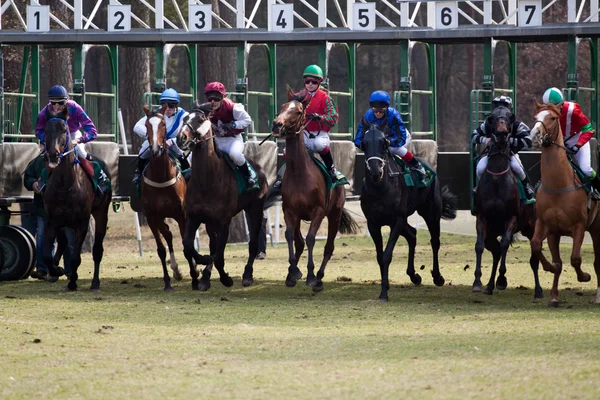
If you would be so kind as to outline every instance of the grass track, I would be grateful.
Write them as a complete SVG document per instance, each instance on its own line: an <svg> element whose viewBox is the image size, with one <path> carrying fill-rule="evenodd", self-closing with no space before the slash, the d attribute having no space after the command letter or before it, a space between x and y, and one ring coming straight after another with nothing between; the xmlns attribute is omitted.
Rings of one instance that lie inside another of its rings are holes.
<svg viewBox="0 0 600 400"><path fill-rule="evenodd" d="M597 379L600 373L600 310L593 304L596 283L578 284L571 266L563 268L560 309L547 308L551 275L540 271L545 300L533 302L532 276L528 264L529 245L521 241L509 251L508 289L490 296L470 293L474 268L474 238L447 234L442 237L441 263L446 286L435 288L429 272L431 263L427 232L419 231L416 263L425 285L413 287L405 273L406 245L400 240L390 274L392 285L389 304L379 303L379 275L370 238L342 237L336 241L336 252L326 271L325 291L316 295L301 282L291 290L284 286L287 250L283 244L268 250L268 260L255 262L255 286L243 290L240 280L247 250L242 246L229 246L226 255L227 269L236 282L231 289L224 288L213 273L213 286L209 292L192 292L189 277L174 284L175 293L163 294L160 264L152 249L143 258L109 240L101 274L101 293L89 293L92 263L90 254L84 256L78 293L64 293L65 280L52 284L32 280L0 283L0 397L9 399L56 398L237 398L241 399L298 398L398 399L543 398L597 399L600 395ZM583 248L584 269L593 275L591 246ZM490 256L486 253L483 283L488 283ZM320 241L316 253L321 258L323 245ZM180 249L177 254L181 266L185 264ZM568 260L565 244L563 260Z"/></svg>

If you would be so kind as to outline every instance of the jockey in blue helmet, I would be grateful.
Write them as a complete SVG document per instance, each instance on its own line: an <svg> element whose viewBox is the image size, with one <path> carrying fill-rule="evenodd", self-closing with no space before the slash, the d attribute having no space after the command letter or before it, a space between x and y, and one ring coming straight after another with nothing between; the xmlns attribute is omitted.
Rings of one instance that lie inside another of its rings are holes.
<svg viewBox="0 0 600 400"><path fill-rule="evenodd" d="M166 143L170 154L179 160L182 170L186 170L190 167L189 163L184 153L177 144L177 135L183 124L184 117L189 113L179 106L180 100L180 96L176 90L169 88L161 93L159 101L161 105L167 105L164 115L166 125L167 137ZM134 132L139 136L145 139L139 152L138 165L132 183L139 184L143 170L147 164L150 156L149 147L149 143L147 139L146 121L148 117L144 116L138 121L134 127Z"/></svg>
<svg viewBox="0 0 600 400"><path fill-rule="evenodd" d="M75 147L75 153L77 157L92 159L86 152L83 144L95 139L98 135L95 125L79 104L69 98L66 88L60 85L55 85L50 88L48 93L49 103L39 112L36 122L35 133L37 137L43 145L45 138L45 129L47 121L46 110L51 110L55 113L63 112L66 109L68 113L67 126L72 140L78 144Z"/></svg>
<svg viewBox="0 0 600 400"><path fill-rule="evenodd" d="M411 135L405 127L402 119L398 111L390 106L390 97L386 91L378 90L371 94L369 100L370 108L365 114L359 125L355 138L355 145L360 149L364 134L368 127L363 126L363 120L370 124L385 125L385 130L386 135L390 141L390 150L401 157L404 161L423 176L425 176L426 172L421 164L405 146L410 142Z"/></svg>

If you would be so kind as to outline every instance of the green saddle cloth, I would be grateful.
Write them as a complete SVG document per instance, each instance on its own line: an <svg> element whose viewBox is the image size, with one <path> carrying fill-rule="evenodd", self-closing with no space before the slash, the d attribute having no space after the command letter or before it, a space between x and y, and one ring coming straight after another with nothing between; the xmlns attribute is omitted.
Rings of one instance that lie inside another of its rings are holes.
<svg viewBox="0 0 600 400"><path fill-rule="evenodd" d="M94 178L92 179L92 183L94 191L99 191L102 193L112 189L112 183L111 181L103 170L103 166L102 163L96 161L92 161L93 168L94 172ZM50 175L50 173L47 168L44 168L41 175L44 185L48 183Z"/></svg>
<svg viewBox="0 0 600 400"><path fill-rule="evenodd" d="M425 176L421 178L421 174L417 172L412 170L400 157L392 153L395 160L398 165L401 169L403 175L407 186L412 187L420 188L424 188L430 186L434 181L436 176L436 172L430 167L425 163L421 163L426 172ZM417 181L415 184L415 180Z"/></svg>
<svg viewBox="0 0 600 400"><path fill-rule="evenodd" d="M334 188L338 186L349 185L349 181L341 172L337 171L336 175L337 179L336 182L333 182L325 165L322 161L316 158L312 152L309 152L311 158L320 169L326 181L327 185L327 190L330 191Z"/></svg>
<svg viewBox="0 0 600 400"><path fill-rule="evenodd" d="M570 163L574 170L581 180L581 181L584 186L585 190L589 196L591 192L591 197L596 200L600 200L600 193L594 189L589 178L585 175L581 169L577 164L571 157L568 157Z"/></svg>
<svg viewBox="0 0 600 400"><path fill-rule="evenodd" d="M223 157L227 163L233 171L235 175L238 188L238 194L247 193L259 189L259 182L258 175L256 171L248 161L245 162L248 167L252 177L256 183L251 187L246 187L246 179L241 173L237 167L226 153L222 153Z"/></svg>
<svg viewBox="0 0 600 400"><path fill-rule="evenodd" d="M530 204L534 204L536 201L535 197L531 198L533 199L527 199L526 193L523 184L520 179L516 179L517 182L519 194L521 202L528 205Z"/></svg>

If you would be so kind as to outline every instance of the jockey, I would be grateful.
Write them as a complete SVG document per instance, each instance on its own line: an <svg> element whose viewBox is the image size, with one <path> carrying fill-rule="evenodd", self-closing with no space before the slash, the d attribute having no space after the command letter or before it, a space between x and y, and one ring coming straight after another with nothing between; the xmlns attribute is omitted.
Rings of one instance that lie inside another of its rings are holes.
<svg viewBox="0 0 600 400"><path fill-rule="evenodd" d="M75 150L75 155L92 161L92 157L85 151L84 144L96 138L98 134L95 125L79 104L69 98L67 90L62 85L55 85L49 89L48 95L49 103L42 109L38 115L36 123L35 132L36 136L43 145L45 138L45 129L47 121L46 110L50 109L57 113L63 111L66 107L68 111L68 117L67 124L71 139L76 143ZM79 130L83 128L83 134Z"/></svg>
<svg viewBox="0 0 600 400"><path fill-rule="evenodd" d="M161 105L167 104L164 114L166 126L166 144L168 148L168 152L174 157L178 159L182 170L190 169L190 167L184 153L177 144L177 135L183 123L183 118L189 114L184 109L178 106L180 102L180 95L173 89L168 87L160 96L159 101ZM147 139L146 118L144 115L136 124L133 130L140 137L145 139L139 152L138 165L133 180L133 184L139 184L143 171L148 162L150 156L149 147L149 143Z"/></svg>
<svg viewBox="0 0 600 400"><path fill-rule="evenodd" d="M517 153L524 148L530 148L532 143L530 136L530 129L527 125L520 121L515 119L514 113L510 122L510 132L511 136L510 140L511 152L510 165L513 172L521 181L523 185L527 199L532 199L535 193L521 163L520 159ZM476 129L472 132L472 145L483 144L489 145L494 128L487 119ZM502 95L493 99L492 104L492 110L500 106L505 107L512 112L512 101L511 97ZM478 162L476 170L478 179L483 175L487 168L488 160L488 156L484 155Z"/></svg>
<svg viewBox="0 0 600 400"><path fill-rule="evenodd" d="M375 124L378 126L385 124L385 131L386 135L390 141L390 150L402 158L409 165L423 176L425 176L426 172L421 164L405 146L410 142L411 135L405 128L403 121L398 111L390 106L390 97L386 91L379 90L374 92L370 95L369 102L371 108L366 112L363 118L366 122ZM355 145L360 148L365 131L369 128L363 126L363 122L361 119L355 138Z"/></svg>
<svg viewBox="0 0 600 400"><path fill-rule="evenodd" d="M591 166L591 160L589 140L594 136L594 131L591 122L583 113L579 104L564 100L562 93L559 89L553 87L546 90L543 96L543 103L557 105L560 109L560 125L564 136L565 146L573 153L573 157L582 171L590 180L594 188L600 191L600 180L598 176Z"/></svg>
<svg viewBox="0 0 600 400"><path fill-rule="evenodd" d="M213 110L210 118L214 135L218 148L222 151L228 154L231 159L245 179L247 187L252 187L257 183L252 177L243 153L244 145L242 133L252 122L251 118L244 108L243 104L236 103L226 97L226 90L224 85L219 82L209 82L204 89L204 93L207 101L213 103Z"/></svg>

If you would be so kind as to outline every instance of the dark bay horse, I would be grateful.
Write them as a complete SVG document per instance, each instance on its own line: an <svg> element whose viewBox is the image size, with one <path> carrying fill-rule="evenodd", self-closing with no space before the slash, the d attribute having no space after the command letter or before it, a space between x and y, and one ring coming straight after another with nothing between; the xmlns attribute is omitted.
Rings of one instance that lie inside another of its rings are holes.
<svg viewBox="0 0 600 400"><path fill-rule="evenodd" d="M357 233L357 224L344 208L346 196L344 186L337 186L328 193L326 180L318 166L312 161L305 146L303 129L306 125L306 107L310 101L311 96L296 96L292 90L288 88L288 102L283 105L278 117L274 119L272 127L273 135L279 138L286 137L286 171L283 177L281 191L286 228L285 235L288 244L290 264L286 281L287 287L293 287L303 275L297 265L305 244L300 228L301 220L310 221L310 225L306 240L308 251L308 271L306 284L313 287L313 291L317 292L323 289L323 279L326 266L334 251L334 241L338 231L342 233ZM323 260L316 276L314 272L313 250L317 232L325 216L328 220L328 231Z"/></svg>
<svg viewBox="0 0 600 400"><path fill-rule="evenodd" d="M512 171L510 164L511 152L509 141L512 113L505 107L496 107L487 121L494 127L494 132L491 136L491 145L488 155L488 162L486 171L482 176L476 191L476 219L477 239L475 247L476 259L475 279L472 288L473 292L482 292L481 271L482 255L485 248L492 253L493 259L492 270L489 281L483 293L492 295L495 287L502 291L507 287L506 270L506 258L509 245L513 242L514 235L519 232L532 240L536 218L535 204L522 204L520 199L517 178ZM529 261L534 277L535 285L534 298L543 298L543 292L538 277L539 259L532 254ZM494 283L499 261L500 263L499 276ZM497 237L501 237L500 243Z"/></svg>
<svg viewBox="0 0 600 400"><path fill-rule="evenodd" d="M424 188L408 187L404 178L389 148L389 143L384 132L375 124L371 124L364 136L361 147L365 155L366 164L365 178L360 195L361 207L367 220L368 228L376 248L377 258L381 275L381 291L379 300L388 302L389 278L389 266L392 260L393 250L400 235L408 241L409 249L407 273L414 285L421 284L421 277L414 269L414 259L416 244L416 229L409 224L407 220L416 210L424 219L430 232L433 255L433 264L432 277L436 286L442 286L445 281L439 270L438 254L440 246L440 218L451 219L456 218L457 198L445 187L441 188L437 179L429 186ZM392 229L384 252L381 228L387 225ZM367 122L363 120L363 126L369 126Z"/></svg>
<svg viewBox="0 0 600 400"><path fill-rule="evenodd" d="M531 241L532 252L539 258L544 270L552 272L554 276L549 305L555 307L559 305L558 296L558 284L562 269L562 261L560 255L560 236L571 236L573 241L570 262L576 272L579 283L591 281L591 276L582 270L581 248L586 230L592 235L594 253L594 267L597 278L597 290L595 302L600 304L600 219L598 211L599 203L587 195L583 184L569 163L560 124L560 109L553 105L541 105L536 103L536 122L531 132L534 143L541 146L541 185L538 190L536 198L537 218L534 235ZM548 238L548 247L552 256L552 263L548 262L542 251L542 242Z"/></svg>
<svg viewBox="0 0 600 400"><path fill-rule="evenodd" d="M253 283L253 264L258 252L258 238L261 228L264 202L268 187L265 175L259 165L251 162L258 175L259 190L238 194L238 187L235 175L216 146L209 117L212 110L212 103L200 104L196 102L192 111L185 118L180 134L183 140L183 148L192 148L192 171L185 198L186 210L186 224L183 243L185 256L189 263L193 290L208 290L211 284L210 279L213 262L220 275L220 282L227 287L232 286L233 280L225 271L224 251L227 243L231 218L244 209L250 226L249 255L243 274L242 283L245 288ZM195 231L204 223L210 240L210 256L201 256L194 248ZM198 281L198 273L194 263L208 265L202 272L202 278Z"/></svg>
<svg viewBox="0 0 600 400"><path fill-rule="evenodd" d="M108 211L113 191L107 190L101 194L94 191L91 180L86 173L80 163L76 163L76 159L74 150L75 142L71 140L66 121L68 116L66 107L63 112L57 113L48 110L48 120L45 130L45 145L49 162L49 167L53 169L43 195L45 210L47 214L44 245L46 249L52 247L59 231L64 228L70 228L74 230L74 238L73 251L71 257L71 274L67 289L73 291L77 289L78 269L81 262L81 250L83 242L87 233L90 216L93 215L95 222L95 238L93 246L94 273L91 285L91 290L99 290L100 285L99 272L104 250L103 243L107 228L108 216ZM51 256L45 258L44 262L51 276L59 276ZM106 175L110 178L109 171L105 170Z"/></svg>
<svg viewBox="0 0 600 400"><path fill-rule="evenodd" d="M150 145L151 156L143 177L141 185L143 209L154 237L157 244L157 252L161 261L163 271L164 291L172 291L171 282L166 263L166 250L161 239L161 233L168 244L170 258L170 265L173 271L173 275L176 280L181 280L182 276L175 258L173 246L173 236L168 226L165 222L165 218L172 218L177 221L182 239L184 234L185 214L184 202L186 190L186 183L176 164L168 154L166 140L166 125L163 114L168 105L164 104L162 109L152 111L145 105L147 137Z"/></svg>

